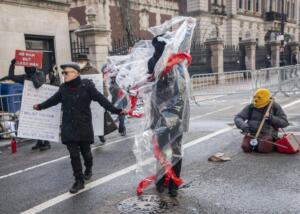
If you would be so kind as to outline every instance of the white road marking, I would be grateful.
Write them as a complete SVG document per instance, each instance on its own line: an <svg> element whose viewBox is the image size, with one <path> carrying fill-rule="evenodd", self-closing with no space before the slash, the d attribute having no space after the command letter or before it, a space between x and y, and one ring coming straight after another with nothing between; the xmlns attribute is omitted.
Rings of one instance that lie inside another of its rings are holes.
<svg viewBox="0 0 300 214"><path fill-rule="evenodd" d="M203 115L196 116L190 119L192 121L196 119L197 119L210 115L223 111L233 108L235 106L227 106L229 107L222 108L218 110L206 113L207 114L201 114Z"/></svg>
<svg viewBox="0 0 300 214"><path fill-rule="evenodd" d="M30 167L10 173L6 175L0 176L0 180L11 176L15 175L31 170L47 165L63 160L69 158L69 155L67 155L62 157L49 161ZM134 137L134 135L130 136L127 136L129 137L119 139L111 142L104 145L105 146L111 145ZM103 145L99 145L91 148L92 151L100 147L103 147Z"/></svg>
<svg viewBox="0 0 300 214"><path fill-rule="evenodd" d="M37 165L13 172L6 175L0 176L0 180L5 178L13 176L31 170L47 165L63 160L69 158L69 155L67 155L60 158L42 163ZM223 111L227 110L234 107L235 106L229 106L215 111L209 112L208 113L197 116L190 119L191 121L197 119L213 114ZM121 141L127 140L133 138L134 138L134 134L133 136L127 136L129 137L119 139L111 142L104 145L105 146L111 145L117 143ZM96 146L92 148L92 151L100 147L104 147L100 145L101 146Z"/></svg>
<svg viewBox="0 0 300 214"><path fill-rule="evenodd" d="M13 172L2 176L0 176L0 180L5 178L9 177L25 172L41 167L47 165L63 160L69 158L69 155L67 155L60 158L42 163L37 165ZM233 108L235 106L230 106L214 111L191 118L191 121L197 119L213 114ZM106 146L114 144L124 140L133 138L135 136L130 136L128 137L119 139L106 144L103 146ZM283 108L287 108L299 103L300 103L300 100L297 100L284 106L283 107ZM100 145L101 146L96 146L91 149L94 150L100 147L104 147ZM244 105L249 103L248 101L240 104L240 105Z"/></svg>
<svg viewBox="0 0 300 214"><path fill-rule="evenodd" d="M51 199L36 206L21 213L22 214L28 214L37 213L42 211L61 202L73 197L83 192L87 191L100 185L108 182L112 180L128 173L136 169L137 168L137 164L135 164L118 171L106 176L87 184L83 190L82 190L76 194L71 194L68 192ZM230 131L234 129L236 127L227 127L225 128L217 131L202 137L189 142L183 145L183 148L186 149L202 142L210 139L217 136ZM298 103L300 103L300 99L291 103L284 105L283 108L287 108L292 106Z"/></svg>
<svg viewBox="0 0 300 214"><path fill-rule="evenodd" d="M300 103L300 100L296 100L296 101L290 103L283 106L283 108L288 108L297 104Z"/></svg>
<svg viewBox="0 0 300 214"><path fill-rule="evenodd" d="M130 172L135 170L137 168L137 164L135 164L118 171L101 178L90 183L86 184L84 189L80 191L76 194L72 194L68 192L62 194L49 200L38 205L21 213L22 214L28 214L37 213L42 211L61 202L73 197L83 192L87 191L100 185L108 182L114 179L124 175ZM233 129L233 127L229 127L222 129L212 133L205 136L189 142L183 145L183 148L186 149L214 137L229 131Z"/></svg>

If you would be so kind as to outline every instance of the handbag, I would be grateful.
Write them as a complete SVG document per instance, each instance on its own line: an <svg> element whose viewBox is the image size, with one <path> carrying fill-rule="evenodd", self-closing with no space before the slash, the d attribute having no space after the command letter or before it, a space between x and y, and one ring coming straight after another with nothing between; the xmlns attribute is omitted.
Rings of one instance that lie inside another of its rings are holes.
<svg viewBox="0 0 300 214"><path fill-rule="evenodd" d="M118 128L111 116L109 112L105 111L104 114L104 135L106 135L113 132L114 131L118 129Z"/></svg>
<svg viewBox="0 0 300 214"><path fill-rule="evenodd" d="M290 133L285 133L283 129L282 129L284 133L283 137L277 140L276 143L276 148L279 153L291 154L295 154L299 152L300 148L300 144L298 140L294 134Z"/></svg>

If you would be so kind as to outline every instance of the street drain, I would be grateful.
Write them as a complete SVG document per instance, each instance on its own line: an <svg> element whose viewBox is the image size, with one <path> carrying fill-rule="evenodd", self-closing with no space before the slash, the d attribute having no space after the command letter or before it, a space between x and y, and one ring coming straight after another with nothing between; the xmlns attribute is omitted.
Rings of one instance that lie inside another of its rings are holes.
<svg viewBox="0 0 300 214"><path fill-rule="evenodd" d="M176 202L169 198L162 198L156 195L142 195L144 196L137 197L133 197L125 200L119 203L118 206L119 211L123 214L127 214L128 213L133 214L137 213L141 214L145 213L150 214L160 214L165 212L165 211L170 209L176 206L177 204Z"/></svg>

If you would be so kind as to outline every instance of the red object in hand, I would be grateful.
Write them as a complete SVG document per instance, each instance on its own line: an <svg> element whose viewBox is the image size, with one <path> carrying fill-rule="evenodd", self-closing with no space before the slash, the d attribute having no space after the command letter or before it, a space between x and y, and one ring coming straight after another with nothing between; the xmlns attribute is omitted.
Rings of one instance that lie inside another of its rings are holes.
<svg viewBox="0 0 300 214"><path fill-rule="evenodd" d="M136 109L137 101L137 97L131 96L129 96L131 104L131 107L129 111L128 110L128 115L132 117L139 118L143 117L145 115L143 114L135 114L132 112Z"/></svg>
<svg viewBox="0 0 300 214"><path fill-rule="evenodd" d="M13 138L11 142L11 150L12 154L15 154L17 151L17 144L15 139Z"/></svg>

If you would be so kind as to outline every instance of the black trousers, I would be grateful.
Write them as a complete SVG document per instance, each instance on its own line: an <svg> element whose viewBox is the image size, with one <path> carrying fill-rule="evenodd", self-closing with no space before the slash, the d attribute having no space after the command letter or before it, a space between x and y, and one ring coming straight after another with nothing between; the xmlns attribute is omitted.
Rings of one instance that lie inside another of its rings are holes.
<svg viewBox="0 0 300 214"><path fill-rule="evenodd" d="M83 158L85 167L87 170L91 170L92 168L93 163L93 159L91 151L91 146L90 148L91 143L89 142L67 142L66 145L69 151L73 173L75 179L83 179L83 175L82 168L80 153L81 153Z"/></svg>
<svg viewBox="0 0 300 214"><path fill-rule="evenodd" d="M172 152L172 168L177 177L179 178L181 173L182 163L182 154L181 150L182 142L182 135L179 135L174 141L170 143L172 145L170 145ZM158 180L157 179L156 185L163 185L164 181L165 181L165 177L164 172L165 174L165 170L163 167L157 172L157 176ZM169 190L175 189L179 189L178 188L172 179L171 179L169 183ZM159 142L160 145L164 144L166 146L163 142ZM160 148L163 153L164 148Z"/></svg>

